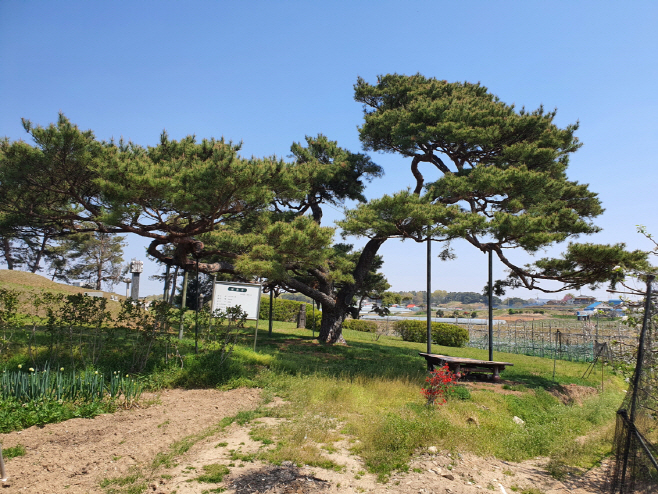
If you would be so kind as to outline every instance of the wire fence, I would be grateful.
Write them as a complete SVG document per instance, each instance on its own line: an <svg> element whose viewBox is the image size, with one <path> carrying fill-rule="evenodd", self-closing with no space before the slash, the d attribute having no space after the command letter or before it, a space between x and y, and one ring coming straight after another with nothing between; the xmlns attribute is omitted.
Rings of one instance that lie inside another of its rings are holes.
<svg viewBox="0 0 658 494"><path fill-rule="evenodd" d="M658 298L653 276L649 275L643 313L642 331L638 341L638 345L635 369L622 405L617 413L617 420L613 450L614 459L608 477L608 491L612 494L648 494L658 492L658 339L655 334L658 324Z"/></svg>
<svg viewBox="0 0 658 494"><path fill-rule="evenodd" d="M552 320L542 321L513 321L505 325L494 326L493 345L495 351L571 361L592 362L596 356L595 343L606 343L614 362L632 363L638 342L638 329L626 326L620 321L593 321L583 322ZM467 346L480 349L489 349L488 327L479 325L459 324L469 330L469 342Z"/></svg>

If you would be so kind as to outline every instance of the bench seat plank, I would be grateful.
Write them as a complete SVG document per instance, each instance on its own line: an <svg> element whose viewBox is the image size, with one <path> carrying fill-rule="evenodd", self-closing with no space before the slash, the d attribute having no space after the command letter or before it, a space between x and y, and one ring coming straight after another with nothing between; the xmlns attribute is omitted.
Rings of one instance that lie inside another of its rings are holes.
<svg viewBox="0 0 658 494"><path fill-rule="evenodd" d="M514 363L493 361L480 360L462 357L455 357L444 355L425 353L419 352L419 355L425 358L433 370L433 365L447 365L450 370L455 373L458 378L470 373L491 373L494 381L500 380L499 373L504 370L506 366L513 366Z"/></svg>

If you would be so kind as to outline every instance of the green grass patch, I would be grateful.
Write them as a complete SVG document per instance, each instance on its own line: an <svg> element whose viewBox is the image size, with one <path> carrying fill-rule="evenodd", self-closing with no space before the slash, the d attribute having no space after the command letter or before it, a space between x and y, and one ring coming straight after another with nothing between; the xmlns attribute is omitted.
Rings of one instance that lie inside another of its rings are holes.
<svg viewBox="0 0 658 494"><path fill-rule="evenodd" d="M44 400L21 403L13 399L8 399L0 402L0 434L24 429L36 425L40 426L50 423L58 423L73 418L91 418L101 414L114 412L117 408L115 403L103 401L88 403L69 403L52 400Z"/></svg>
<svg viewBox="0 0 658 494"><path fill-rule="evenodd" d="M369 470L383 480L396 470L407 470L410 457L419 449L432 445L442 449L465 451L517 461L541 455L558 458L566 456L570 464L594 464L609 444L599 431L614 423L615 411L622 399L621 390L626 386L619 375L606 374L605 392L591 394L581 405L565 405L547 391L557 384L597 387L600 378L581 379L587 364L558 361L553 381L553 360L497 353L494 358L515 363L502 374L512 384L472 390L459 386L448 397L448 403L441 408L427 409L419 392L425 375L424 362L416 355L424 346L385 336L375 343L360 332L345 332L350 346L319 347L311 345L303 338L294 341L289 330L284 352L278 353L279 359L271 368L260 373L258 383L283 397L289 404L277 413L293 422L276 430L277 447L265 454L272 461L286 460L309 464L300 455L316 458L321 453L304 444L303 437L313 438L316 443L331 443L317 432L330 433L332 425L324 423L330 418L343 424L341 430L358 439L353 448L364 460ZM451 348L435 347L434 352L487 360L486 351L469 348ZM515 415L522 418L526 424L520 427L512 420ZM501 388L518 393L506 394L498 392Z"/></svg>
<svg viewBox="0 0 658 494"><path fill-rule="evenodd" d="M23 456L27 454L26 447L18 443L16 446L5 448L2 449L2 455L4 460L9 460L13 458Z"/></svg>
<svg viewBox="0 0 658 494"><path fill-rule="evenodd" d="M107 494L141 494L147 490L147 483L142 474L136 471L122 477L106 478L100 482L100 487L104 489Z"/></svg>
<svg viewBox="0 0 658 494"><path fill-rule="evenodd" d="M264 445L274 444L271 431L267 428L263 427L256 427L251 430L249 434L252 440L260 442Z"/></svg>
<svg viewBox="0 0 658 494"><path fill-rule="evenodd" d="M204 474L194 479L199 482L210 483L218 483L223 481L224 476L228 475L230 471L225 465L219 464L212 464L210 465L205 465L201 468L203 468Z"/></svg>
<svg viewBox="0 0 658 494"><path fill-rule="evenodd" d="M254 461L257 457L257 453L242 453L239 448L238 450L230 450L229 453L230 453L229 458L233 461L241 461L246 463L250 463Z"/></svg>

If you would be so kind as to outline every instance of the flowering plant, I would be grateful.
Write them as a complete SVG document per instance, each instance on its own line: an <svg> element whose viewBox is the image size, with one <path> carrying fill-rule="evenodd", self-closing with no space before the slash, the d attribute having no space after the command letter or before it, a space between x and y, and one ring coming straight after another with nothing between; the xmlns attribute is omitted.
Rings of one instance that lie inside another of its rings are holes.
<svg viewBox="0 0 658 494"><path fill-rule="evenodd" d="M452 389L455 380L454 373L450 371L447 365L432 370L426 379L426 384L421 390L421 392L426 399L428 406L439 405L446 403L445 395Z"/></svg>

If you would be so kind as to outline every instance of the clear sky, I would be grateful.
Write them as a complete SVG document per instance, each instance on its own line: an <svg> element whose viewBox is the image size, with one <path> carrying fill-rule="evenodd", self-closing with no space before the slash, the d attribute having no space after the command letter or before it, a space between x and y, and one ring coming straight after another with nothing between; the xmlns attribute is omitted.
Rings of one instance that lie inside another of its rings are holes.
<svg viewBox="0 0 658 494"><path fill-rule="evenodd" d="M21 125L22 116L44 126L54 121L60 111L83 129L92 129L100 140L123 137L144 146L156 144L164 128L174 140L189 134L243 141L243 156L288 156L291 143L321 132L353 152L361 151L357 128L362 119L362 107L353 100L353 86L359 75L373 84L380 73L421 74L451 81L481 82L503 101L532 110L542 104L548 109L558 108L557 125L580 122L579 138L585 145L572 158L568 175L599 193L606 211L596 222L604 231L585 240L603 243L626 242L629 247L647 249L651 247L635 230L639 223L658 235L658 218L654 213L658 185L654 149L658 135L658 3L653 1L446 1L442 0L370 1L64 1L4 1L0 2L0 134L13 139L28 139ZM457 260L433 263L433 290L481 291L486 281L486 256L465 243L455 243ZM425 246L391 240L383 246L384 270L394 290L425 290ZM373 160L385 168L385 176L367 187L368 198L411 186L410 161L395 155L373 154ZM143 239L131 238L126 256L145 259ZM161 292L156 283L142 280L142 295ZM516 290L514 296L547 298L541 293ZM157 272L157 265L146 262L144 278ZM527 258L520 252L510 256L521 263ZM559 246L540 255L557 255ZM502 268L496 267L495 277L504 277ZM603 289L593 294L608 297Z"/></svg>

